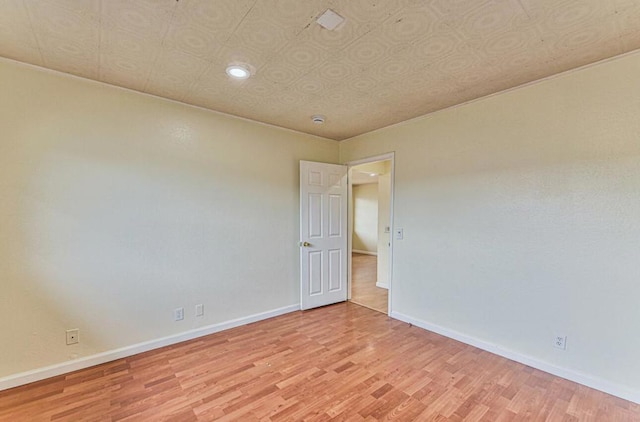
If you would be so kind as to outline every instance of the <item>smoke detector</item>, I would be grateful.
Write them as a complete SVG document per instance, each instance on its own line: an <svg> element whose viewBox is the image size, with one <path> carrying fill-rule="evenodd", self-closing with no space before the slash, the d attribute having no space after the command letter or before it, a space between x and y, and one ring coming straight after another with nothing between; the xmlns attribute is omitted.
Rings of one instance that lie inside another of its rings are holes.
<svg viewBox="0 0 640 422"><path fill-rule="evenodd" d="M344 18L332 10L328 8L324 13L317 18L316 22L324 28L328 30L334 30L340 26L345 20Z"/></svg>
<svg viewBox="0 0 640 422"><path fill-rule="evenodd" d="M314 124L320 125L325 123L325 116L321 115L315 115L311 118Z"/></svg>

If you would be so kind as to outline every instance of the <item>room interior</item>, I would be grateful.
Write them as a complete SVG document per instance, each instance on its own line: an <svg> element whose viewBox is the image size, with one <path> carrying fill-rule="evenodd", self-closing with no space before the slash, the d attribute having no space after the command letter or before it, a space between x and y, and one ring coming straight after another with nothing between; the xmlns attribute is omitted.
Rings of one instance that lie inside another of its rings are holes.
<svg viewBox="0 0 640 422"><path fill-rule="evenodd" d="M351 188L351 208L349 225L351 236L351 273L349 278L351 282L351 302L388 314L388 298L389 280L391 275L389 263L391 259L391 176L392 160L383 160L354 165L349 167L349 181Z"/></svg>
<svg viewBox="0 0 640 422"><path fill-rule="evenodd" d="M632 333L640 323L637 253L640 248L640 51L640 1L511 1L279 1L113 0L8 0L0 3L0 321L0 397L17 387L192 340L268 322L270 318L300 319L299 198L299 160L343 164L394 153L393 229L403 229L403 238L393 240L388 325L424 330L439 345L441 335L475 351L468 355L499 356L558 377L548 383L570 381L616 397L628 421L640 414L640 338ZM249 72L247 79L232 80L230 66L240 66ZM380 324L381 320L348 309L347 314ZM567 411L579 411L586 402L571 403Z"/></svg>

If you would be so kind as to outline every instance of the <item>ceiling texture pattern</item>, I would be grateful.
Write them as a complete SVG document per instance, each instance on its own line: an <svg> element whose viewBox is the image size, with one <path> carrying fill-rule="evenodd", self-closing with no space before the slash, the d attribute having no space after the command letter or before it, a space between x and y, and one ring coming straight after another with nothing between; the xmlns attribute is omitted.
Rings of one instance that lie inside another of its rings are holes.
<svg viewBox="0 0 640 422"><path fill-rule="evenodd" d="M0 56L283 127L340 140L629 51L640 48L640 0L123 0L0 0ZM329 31L315 22L328 7L347 19L337 30ZM245 81L230 80L224 69L231 63L248 64L255 74ZM318 126L310 120L313 114L326 115L326 123Z"/></svg>

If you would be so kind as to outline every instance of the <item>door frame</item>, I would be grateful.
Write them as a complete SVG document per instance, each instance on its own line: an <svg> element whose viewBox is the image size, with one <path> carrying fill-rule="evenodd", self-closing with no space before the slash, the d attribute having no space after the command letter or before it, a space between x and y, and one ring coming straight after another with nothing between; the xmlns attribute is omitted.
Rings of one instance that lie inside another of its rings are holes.
<svg viewBox="0 0 640 422"><path fill-rule="evenodd" d="M388 304L387 315L390 316L392 312L393 265L394 231L394 213L395 169L395 152L388 153L352 161L346 163L350 175L351 168L358 165L382 161L391 161L390 174L390 211L389 215L390 223L389 269L388 280ZM353 189L352 178L348 177L348 219L347 228L348 232L347 249L347 265L348 269L347 276L348 289L347 296L347 300L351 300L352 282L352 241L353 219Z"/></svg>

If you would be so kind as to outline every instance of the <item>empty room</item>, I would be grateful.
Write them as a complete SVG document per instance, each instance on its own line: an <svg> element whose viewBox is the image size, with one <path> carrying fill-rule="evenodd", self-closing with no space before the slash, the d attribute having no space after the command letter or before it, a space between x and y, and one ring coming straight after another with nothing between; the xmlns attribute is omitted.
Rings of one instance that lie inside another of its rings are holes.
<svg viewBox="0 0 640 422"><path fill-rule="evenodd" d="M640 421L640 167L640 0L1 0L0 5L0 421L484 421Z"/></svg>

